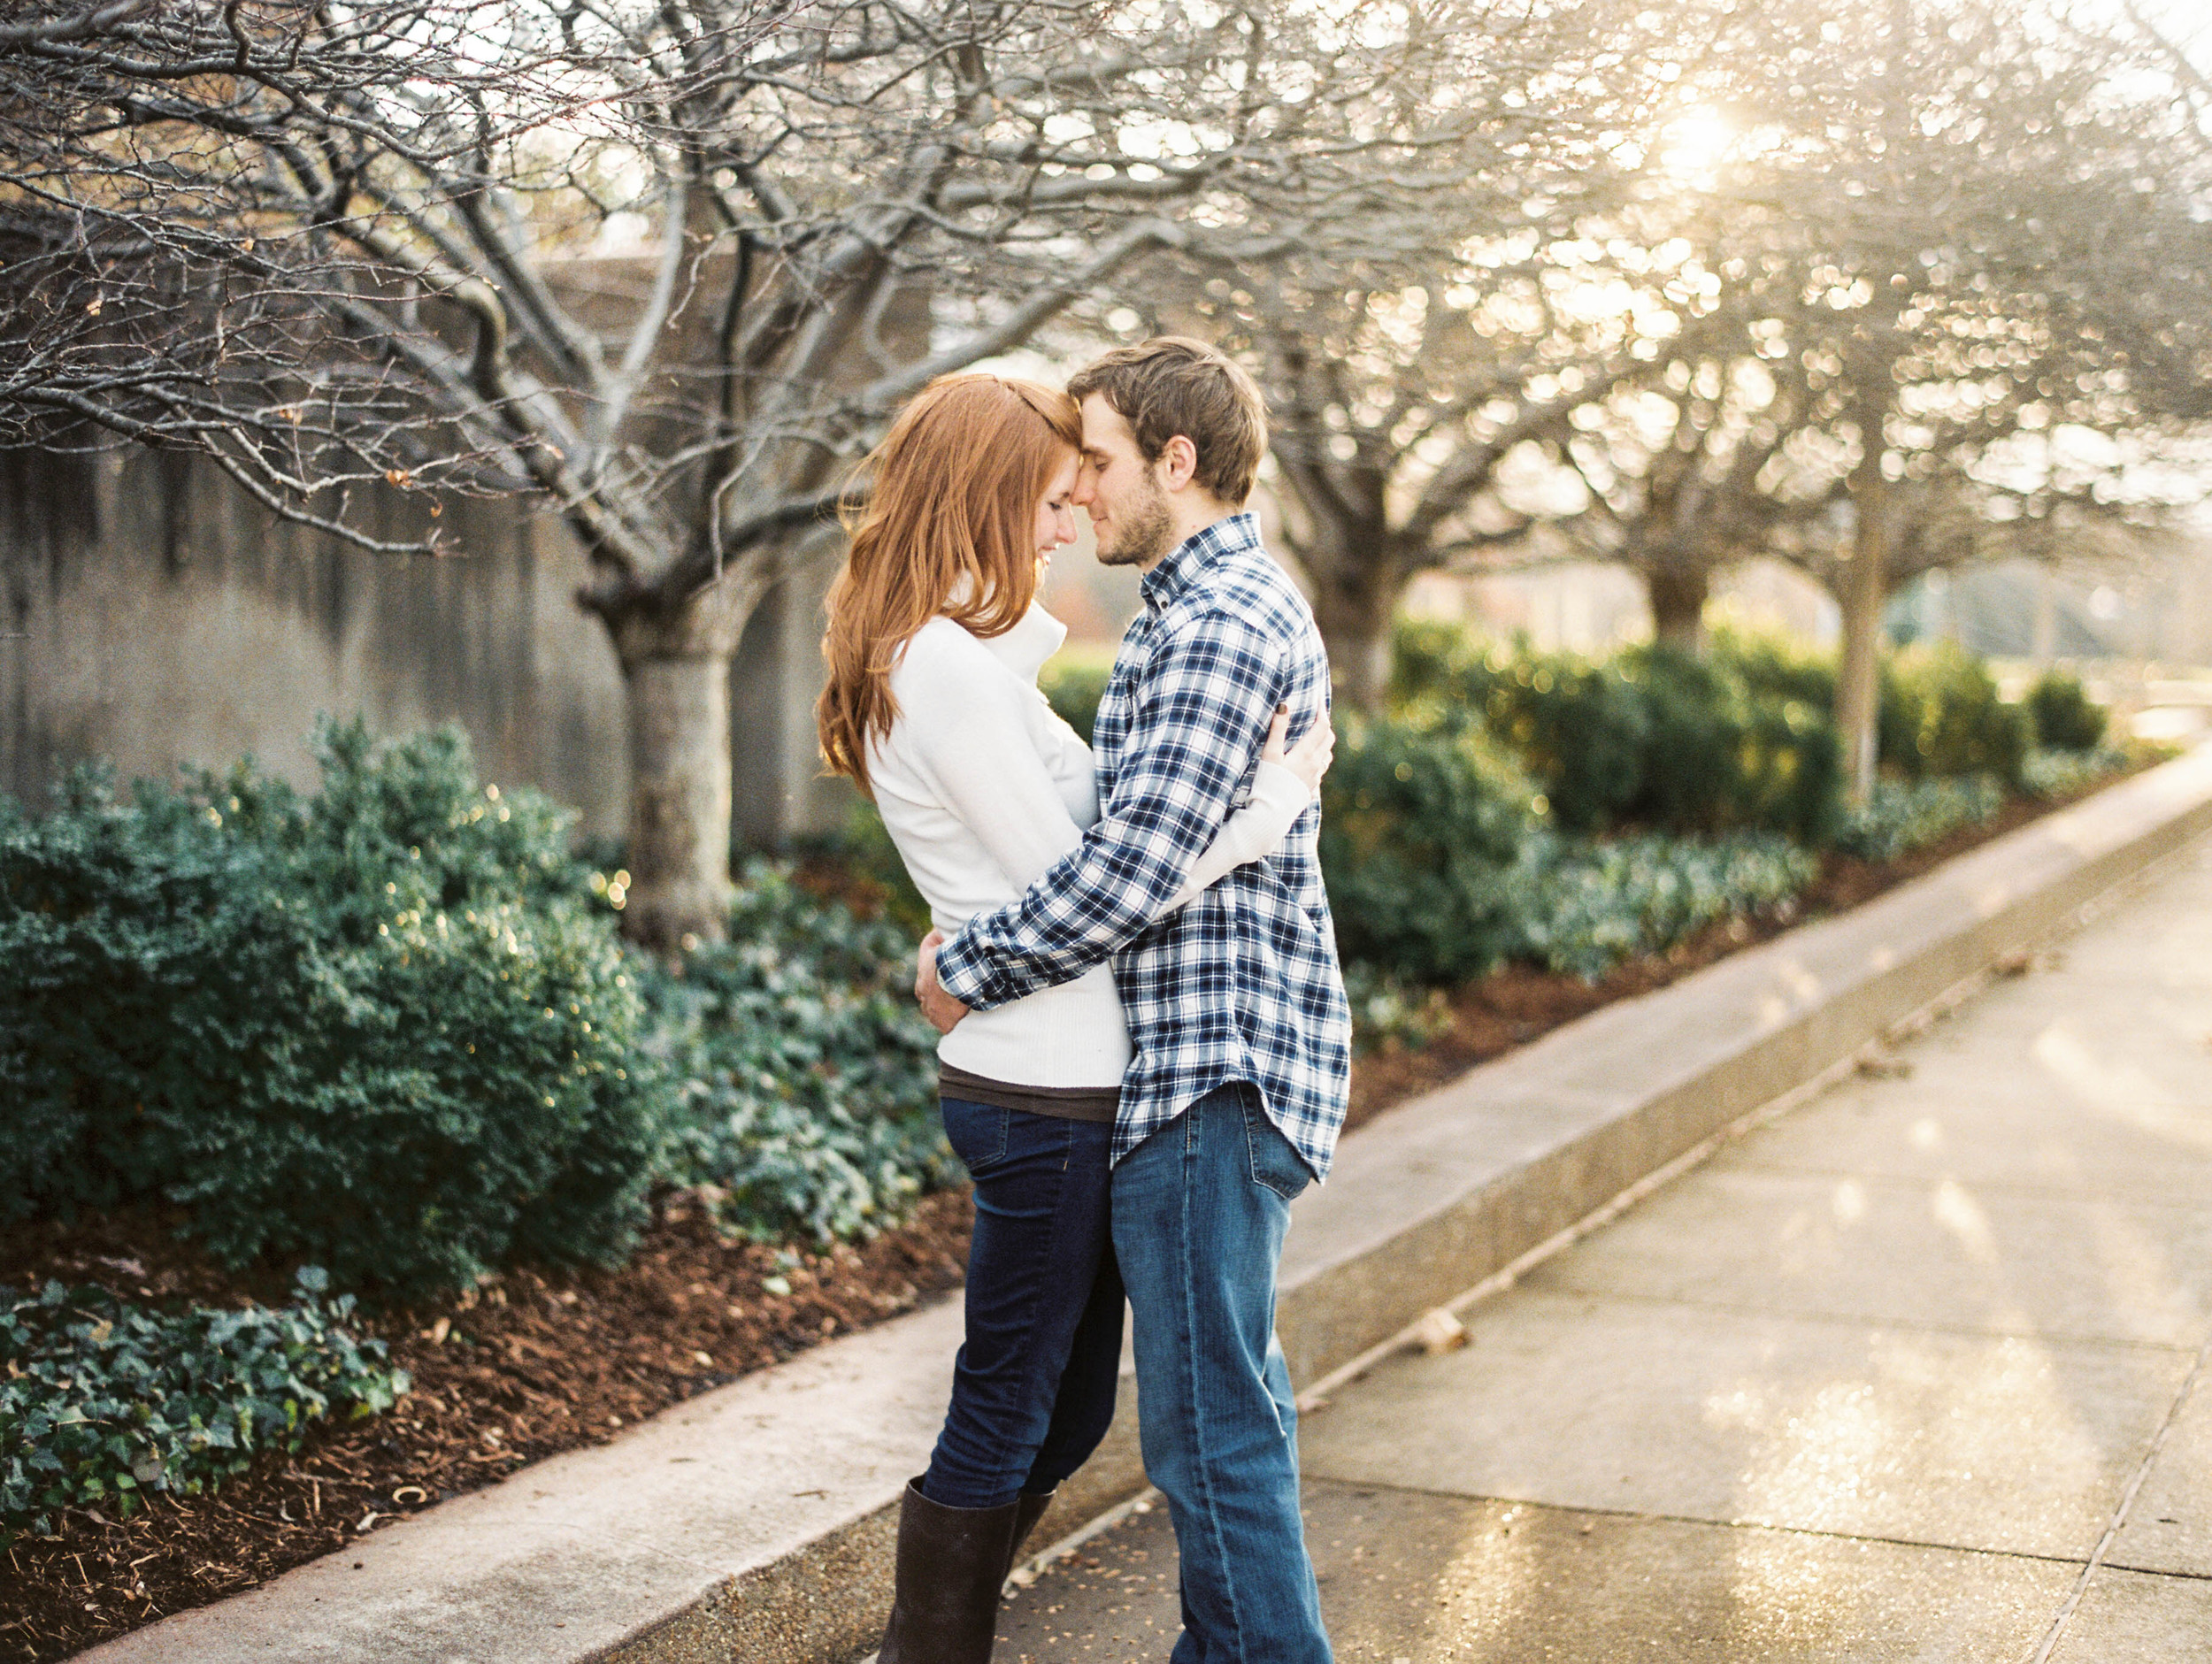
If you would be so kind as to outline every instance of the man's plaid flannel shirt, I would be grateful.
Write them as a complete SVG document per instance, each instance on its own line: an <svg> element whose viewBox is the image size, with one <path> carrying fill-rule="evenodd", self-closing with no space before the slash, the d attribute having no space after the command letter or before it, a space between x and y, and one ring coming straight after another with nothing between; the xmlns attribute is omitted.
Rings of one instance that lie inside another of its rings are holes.
<svg viewBox="0 0 2212 1664"><path fill-rule="evenodd" d="M1326 709L1330 685L1325 655L1308 605L1262 546L1256 518L1239 513L1189 538L1141 580L1145 610L1129 627L1099 708L1094 737L1102 817L1077 848L1037 879L1018 903L971 919L939 952L939 983L972 1008L988 1009L1077 977L1110 955L1136 1053L1123 1085L1112 1154L1117 1161L1210 1090L1240 1079L1260 1088L1269 1116L1320 1178L1325 1176L1348 1105L1351 1025L1317 851L1318 807L1300 816L1277 855L1238 868L1170 917L1152 922L1249 786L1275 707L1288 704L1294 740Z"/></svg>

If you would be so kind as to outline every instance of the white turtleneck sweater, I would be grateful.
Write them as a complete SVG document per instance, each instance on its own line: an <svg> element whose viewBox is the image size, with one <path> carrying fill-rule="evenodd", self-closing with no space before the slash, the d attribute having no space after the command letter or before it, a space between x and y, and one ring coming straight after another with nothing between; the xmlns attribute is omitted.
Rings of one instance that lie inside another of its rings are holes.
<svg viewBox="0 0 2212 1664"><path fill-rule="evenodd" d="M1099 814L1091 749L1051 709L1035 684L1039 669L1064 640L1065 627L1035 604L1009 633L987 640L941 615L910 640L889 679L899 712L887 736L870 747L869 778L882 820L939 928L950 934L974 915L1011 904L1056 861L1075 848ZM966 1017L939 1042L941 1062L992 1080L1026 1086L1117 1088L1133 1054L1110 965L1102 964L1077 979ZM1271 854L1311 799L1304 782L1286 767L1262 763L1249 802L1229 818L1163 914L1181 906L1237 866Z"/></svg>

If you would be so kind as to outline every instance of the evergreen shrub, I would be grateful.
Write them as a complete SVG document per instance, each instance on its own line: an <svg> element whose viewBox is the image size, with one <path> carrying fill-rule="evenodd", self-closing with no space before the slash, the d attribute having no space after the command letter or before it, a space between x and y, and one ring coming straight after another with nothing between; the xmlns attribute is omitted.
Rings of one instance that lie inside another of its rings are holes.
<svg viewBox="0 0 2212 1664"><path fill-rule="evenodd" d="M2092 700L2078 678L2056 670L2045 672L2031 688L2024 702L2031 723L2034 743L2048 752L2091 753L2103 743L2109 723L2109 710Z"/></svg>
<svg viewBox="0 0 2212 1664"><path fill-rule="evenodd" d="M1040 676L1039 685L1055 710L1087 742L1092 739L1097 710L1111 673L1112 659L1064 653L1047 663Z"/></svg>
<svg viewBox="0 0 2212 1664"><path fill-rule="evenodd" d="M1739 679L1755 699L1796 701L1820 713L1832 711L1835 702L1836 670L1834 656L1811 649L1793 636L1723 626L1711 633L1709 649L1711 660Z"/></svg>
<svg viewBox="0 0 2212 1664"><path fill-rule="evenodd" d="M1477 722L1509 751L1540 787L1543 803L1560 827L1586 832L1608 827L1631 806L1642 788L1651 745L1651 715L1645 695L1614 667L1594 665L1570 655L1487 648L1451 625L1408 620L1397 628L1391 695L1394 707L1429 725Z"/></svg>
<svg viewBox="0 0 2212 1664"><path fill-rule="evenodd" d="M2007 787L2016 788L2032 736L2029 716L2022 707L2004 702L1986 664L1948 640L1901 650L1892 660L1890 686L1881 709L1879 759L1910 780L1981 775L1993 776Z"/></svg>
<svg viewBox="0 0 2212 1664"><path fill-rule="evenodd" d="M1532 782L1473 725L1361 719L1342 716L1334 762L1325 780L1320 853L1340 948L1348 960L1365 960L1382 969L1430 981L1457 981L1486 972L1509 955L1520 938L1512 870L1537 814Z"/></svg>
<svg viewBox="0 0 2212 1664"><path fill-rule="evenodd" d="M1619 656L1624 674L1644 693L1650 716L1648 747L1640 790L1626 817L1648 829L1678 833L1765 830L1817 843L1832 831L1842 807L1841 745L1826 709L1778 689L1755 687L1724 661L1705 662L1671 645L1629 648Z"/></svg>
<svg viewBox="0 0 2212 1664"><path fill-rule="evenodd" d="M343 1284L400 1296L460 1283L511 1257L611 1261L633 1239L661 1139L657 1090L636 1066L640 1001L631 965L565 850L565 817L534 794L477 786L463 739L452 731L375 747L358 724L319 732L322 789L308 798L245 764L175 791L144 786L123 802L99 776L80 773L54 812L37 822L0 801L0 1093L12 1108L12 1136L0 1145L0 1215L160 1200L181 1208L184 1228L227 1264L307 1260L327 1267Z"/></svg>
<svg viewBox="0 0 2212 1664"><path fill-rule="evenodd" d="M1568 655L1482 647L1454 626L1417 621L1399 627L1392 695L1400 710L1481 722L1534 778L1558 827L1569 832L1597 833L1626 824L1678 833L1764 828L1816 841L1832 826L1840 806L1840 742L1823 705L1775 683L1754 683L1726 658L1707 663L1671 647L1635 647L1598 664Z"/></svg>

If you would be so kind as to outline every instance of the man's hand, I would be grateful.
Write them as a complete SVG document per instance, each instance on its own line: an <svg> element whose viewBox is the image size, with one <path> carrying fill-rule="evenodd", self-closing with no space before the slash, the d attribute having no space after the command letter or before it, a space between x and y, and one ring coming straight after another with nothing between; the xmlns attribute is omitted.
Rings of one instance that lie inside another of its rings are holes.
<svg viewBox="0 0 2212 1664"><path fill-rule="evenodd" d="M923 939L917 953L915 993L924 1015L941 1033L949 1033L969 1013L971 1008L942 989L936 979L935 962L938 949L947 939L941 931L933 929Z"/></svg>

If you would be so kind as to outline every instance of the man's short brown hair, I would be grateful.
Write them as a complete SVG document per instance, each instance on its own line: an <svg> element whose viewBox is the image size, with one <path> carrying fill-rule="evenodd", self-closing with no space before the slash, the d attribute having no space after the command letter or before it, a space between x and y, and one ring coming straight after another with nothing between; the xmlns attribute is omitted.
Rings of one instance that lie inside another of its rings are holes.
<svg viewBox="0 0 2212 1664"><path fill-rule="evenodd" d="M1156 461L1171 439L1179 434L1190 440L1197 454L1194 481L1225 503L1240 508L1251 494L1258 464L1267 446L1267 418L1263 396L1250 376L1226 356L1202 341L1168 335L1110 352L1072 376L1066 390L1079 403L1095 392L1129 423L1140 452L1148 463Z"/></svg>

